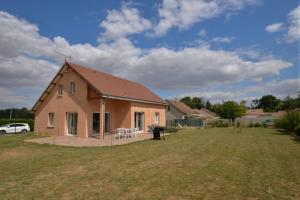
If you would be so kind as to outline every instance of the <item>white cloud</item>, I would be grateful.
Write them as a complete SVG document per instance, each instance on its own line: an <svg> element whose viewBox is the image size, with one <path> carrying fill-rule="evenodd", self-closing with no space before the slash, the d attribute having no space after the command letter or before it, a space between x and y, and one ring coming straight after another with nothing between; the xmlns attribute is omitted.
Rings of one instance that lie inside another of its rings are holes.
<svg viewBox="0 0 300 200"><path fill-rule="evenodd" d="M173 27L176 27L180 29L186 29L195 23L197 23L207 19L210 19L218 16L226 12L241 10L243 8L247 5L252 5L258 3L258 0L229 0L225 1L221 0L209 0L211 1L203 0L164 0L159 7L159 21L156 27L155 26L154 34L158 36L164 35L167 31Z"/></svg>
<svg viewBox="0 0 300 200"><path fill-rule="evenodd" d="M110 40L119 38L134 34L141 33L151 28L152 26L151 22L148 20L142 17L139 12L136 8L132 8L127 5L123 5L120 11L118 10L112 10L108 11L108 14L105 20L101 22L100 27L102 27L104 30L100 37L100 40Z"/></svg>
<svg viewBox="0 0 300 200"><path fill-rule="evenodd" d="M40 93L46 86L46 85L57 71L60 64L64 60L55 52L61 52L67 55L71 55L73 62L84 64L107 72L140 82L154 89L195 89L212 85L220 84L233 83L250 79L260 79L266 76L271 76L278 75L280 71L293 65L289 62L271 57L263 59L261 57L253 61L241 58L237 52L233 51L216 50L212 49L208 46L185 48L177 50L166 48L158 48L144 49L136 47L131 41L125 38L119 38L107 43L102 43L96 47L89 44L70 44L62 37L58 36L53 39L41 36L38 31L38 27L24 20L15 17L5 12L1 12L0 17L0 33L1 37L0 42L1 49L0 54L0 84L14 91L16 87L20 90L31 90L38 87ZM0 99L0 103L9 100L4 96ZM38 95L31 97L31 105L38 96ZM9 30L11 34L4 34ZM8 45L11 41L13 45ZM2 50L2 46L7 47Z"/></svg>
<svg viewBox="0 0 300 200"><path fill-rule="evenodd" d="M266 31L272 33L280 31L284 29L284 24L282 23L276 23L268 25L265 29Z"/></svg>
<svg viewBox="0 0 300 200"><path fill-rule="evenodd" d="M207 35L207 31L205 29L201 29L198 33L198 36L203 37L205 37Z"/></svg>
<svg viewBox="0 0 300 200"><path fill-rule="evenodd" d="M289 26L288 31L286 35L286 38L288 42L294 42L299 40L300 38L300 6L299 6L293 10L288 14L288 18Z"/></svg>
<svg viewBox="0 0 300 200"><path fill-rule="evenodd" d="M221 43L230 43L236 38L232 37L216 37L212 39L212 42Z"/></svg>
<svg viewBox="0 0 300 200"><path fill-rule="evenodd" d="M203 97L215 103L230 100L240 101L243 100L251 101L255 99L259 98L264 95L269 94L275 95L278 98L282 99L287 96L291 96L295 97L299 94L300 88L300 79L287 79L280 81L273 81L266 83L256 84L258 85L246 86L241 89L226 89L226 91L220 89L206 90L205 89L195 92L184 93L179 96L180 98L186 96L192 96Z"/></svg>
<svg viewBox="0 0 300 200"><path fill-rule="evenodd" d="M299 6L294 9L290 11L290 12L287 16L287 24L285 25L282 23L278 23L272 24L266 27L265 30L271 33L277 32L282 30L287 29L287 31L282 39L277 39L277 42L280 43L284 42L291 43L296 42L300 40L300 6ZM284 27L287 26L287 28Z"/></svg>

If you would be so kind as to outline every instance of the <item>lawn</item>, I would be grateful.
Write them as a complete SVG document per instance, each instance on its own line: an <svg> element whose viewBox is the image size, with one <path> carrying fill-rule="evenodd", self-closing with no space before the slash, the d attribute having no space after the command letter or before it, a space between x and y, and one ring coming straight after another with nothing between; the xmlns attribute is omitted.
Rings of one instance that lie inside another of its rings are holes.
<svg viewBox="0 0 300 200"><path fill-rule="evenodd" d="M89 148L76 148L24 143L23 140L35 136L32 134L0 137L0 199L300 199L300 142L287 135L279 133L275 129L253 128L244 129L224 128L201 129L187 130L172 134L167 136L165 141L143 141L121 146Z"/></svg>

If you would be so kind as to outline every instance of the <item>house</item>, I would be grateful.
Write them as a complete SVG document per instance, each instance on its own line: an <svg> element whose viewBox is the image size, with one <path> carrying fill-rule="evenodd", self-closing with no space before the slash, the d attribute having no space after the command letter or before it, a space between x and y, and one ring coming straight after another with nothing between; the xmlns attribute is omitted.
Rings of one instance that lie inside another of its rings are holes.
<svg viewBox="0 0 300 200"><path fill-rule="evenodd" d="M199 117L200 115L203 120L204 118L207 123L216 121L217 120L220 118L217 114L208 110L204 108L200 108L202 109L193 109L195 112L199 114Z"/></svg>
<svg viewBox="0 0 300 200"><path fill-rule="evenodd" d="M248 109L245 114L245 115L235 120L245 124L256 123L262 124L266 123L271 125L274 124L275 120L279 118L285 114L286 113L285 111L271 112L264 112L263 109Z"/></svg>
<svg viewBox="0 0 300 200"><path fill-rule="evenodd" d="M199 118L199 115L195 111L185 104L183 102L175 100L166 100L167 104L168 102L167 116L167 120L182 119L195 119Z"/></svg>
<svg viewBox="0 0 300 200"><path fill-rule="evenodd" d="M100 135L99 139L104 139L104 135L114 133L116 128L137 128L142 131L147 132L150 125L157 124L165 127L166 102L147 88L141 84L121 78L102 72L75 64L66 61L46 89L42 94L32 109L35 114L35 132L47 133L51 135L67 136L90 137L96 134Z"/></svg>
<svg viewBox="0 0 300 200"><path fill-rule="evenodd" d="M182 102L175 100L166 100L166 101L168 104L166 117L167 119L167 126L176 126L180 124L182 126L197 126L197 127L205 125L204 124L204 118L195 111L188 106L186 105Z"/></svg>

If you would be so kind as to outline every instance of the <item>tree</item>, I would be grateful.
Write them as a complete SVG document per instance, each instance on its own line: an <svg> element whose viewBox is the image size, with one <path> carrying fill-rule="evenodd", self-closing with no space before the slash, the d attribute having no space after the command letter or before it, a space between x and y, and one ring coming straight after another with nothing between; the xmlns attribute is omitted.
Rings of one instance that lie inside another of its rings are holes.
<svg viewBox="0 0 300 200"><path fill-rule="evenodd" d="M193 97L192 100L192 107L190 108L196 109L200 109L204 107L204 99L199 97Z"/></svg>
<svg viewBox="0 0 300 200"><path fill-rule="evenodd" d="M278 107L280 102L281 101L274 96L272 95L266 95L260 98L258 103L257 108L261 108L264 109L265 112L270 112L274 111L279 108Z"/></svg>
<svg viewBox="0 0 300 200"><path fill-rule="evenodd" d="M259 99L254 99L253 101L252 99L251 108L257 108L259 104Z"/></svg>
<svg viewBox="0 0 300 200"><path fill-rule="evenodd" d="M187 96L182 98L179 100L188 106L191 107L192 107L192 101L191 97Z"/></svg>
<svg viewBox="0 0 300 200"><path fill-rule="evenodd" d="M200 109L204 107L204 99L199 97L194 97L192 98L188 96L182 98L179 100L188 106L193 109Z"/></svg>
<svg viewBox="0 0 300 200"><path fill-rule="evenodd" d="M213 106L208 99L206 102L205 108L208 110L212 111L213 107Z"/></svg>
<svg viewBox="0 0 300 200"><path fill-rule="evenodd" d="M217 106L220 107L216 110L218 110L217 112L222 118L227 119L232 119L233 121L237 118L243 116L246 112L246 108L243 104L239 104L233 101L227 101L220 105Z"/></svg>

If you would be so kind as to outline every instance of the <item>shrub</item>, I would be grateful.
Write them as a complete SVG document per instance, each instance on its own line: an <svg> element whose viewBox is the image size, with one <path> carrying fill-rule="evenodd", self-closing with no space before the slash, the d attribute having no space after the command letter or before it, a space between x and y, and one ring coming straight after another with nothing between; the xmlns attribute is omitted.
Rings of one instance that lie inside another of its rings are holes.
<svg viewBox="0 0 300 200"><path fill-rule="evenodd" d="M241 127L241 124L239 120L236 125L236 127L239 127L237 128Z"/></svg>
<svg viewBox="0 0 300 200"><path fill-rule="evenodd" d="M257 121L254 125L254 127L261 127L261 124L258 122Z"/></svg>
<svg viewBox="0 0 300 200"><path fill-rule="evenodd" d="M174 127L165 127L164 129L166 133L171 133L178 132L178 129Z"/></svg>
<svg viewBox="0 0 300 200"><path fill-rule="evenodd" d="M216 125L214 126L219 127L229 127L229 123L228 120L218 120L217 122L216 120Z"/></svg>
<svg viewBox="0 0 300 200"><path fill-rule="evenodd" d="M5 124L16 123L26 123L30 126L30 130L33 131L34 129L34 120L32 119L0 119L0 126Z"/></svg>
<svg viewBox="0 0 300 200"><path fill-rule="evenodd" d="M294 132L300 135L299 133L300 125L300 111L290 111L288 112L280 118L281 119L276 120L275 126L278 128L283 129L290 132Z"/></svg>
<svg viewBox="0 0 300 200"><path fill-rule="evenodd" d="M265 128L267 127L267 122L263 122L262 126Z"/></svg>
<svg viewBox="0 0 300 200"><path fill-rule="evenodd" d="M254 127L254 125L252 121L251 121L249 125L247 126L250 127Z"/></svg>

